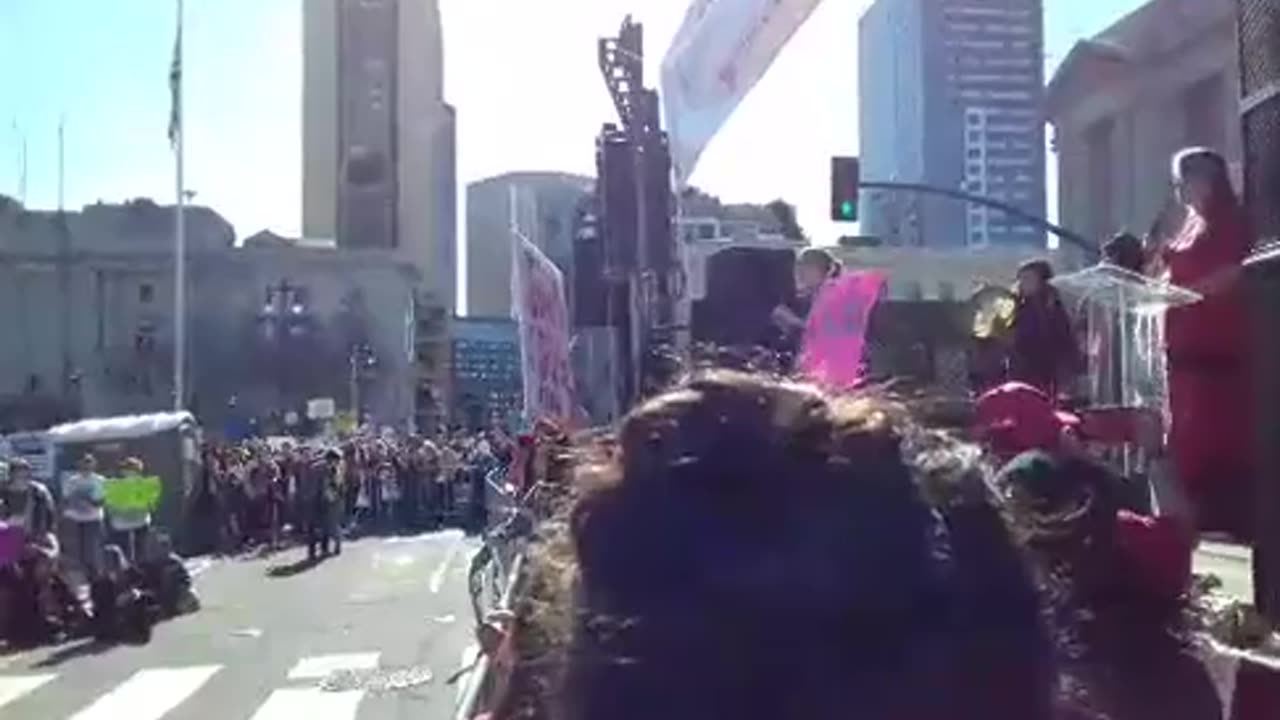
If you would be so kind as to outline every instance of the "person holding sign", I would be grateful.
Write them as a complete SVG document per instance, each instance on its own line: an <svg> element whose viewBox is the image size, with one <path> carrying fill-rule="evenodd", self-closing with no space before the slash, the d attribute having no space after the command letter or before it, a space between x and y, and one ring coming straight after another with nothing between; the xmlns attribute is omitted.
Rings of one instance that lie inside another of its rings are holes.
<svg viewBox="0 0 1280 720"><path fill-rule="evenodd" d="M822 287L842 273L843 266L831 253L823 249L810 247L803 250L797 257L795 271L796 295L790 302L778 306L772 311L771 319L782 335L779 350L791 359L799 352L811 310Z"/></svg>
<svg viewBox="0 0 1280 720"><path fill-rule="evenodd" d="M25 545L42 540L53 533L56 514L54 501L51 494L43 484L34 480L30 464L24 458L14 458L8 462L8 480L0 484L0 522L4 527L5 542L0 544L0 564L16 560Z"/></svg>
<svg viewBox="0 0 1280 720"><path fill-rule="evenodd" d="M113 542L123 548L130 562L136 562L151 522L151 512L158 503L161 489L159 478L144 476L144 462L138 458L129 456L120 463L120 477L107 480L104 487L105 501Z"/></svg>

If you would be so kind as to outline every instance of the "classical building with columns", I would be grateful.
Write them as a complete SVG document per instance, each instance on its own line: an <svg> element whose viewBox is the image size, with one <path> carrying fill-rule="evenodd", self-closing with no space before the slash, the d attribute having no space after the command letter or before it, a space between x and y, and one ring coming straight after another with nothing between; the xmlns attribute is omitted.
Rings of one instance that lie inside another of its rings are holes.
<svg viewBox="0 0 1280 720"><path fill-rule="evenodd" d="M340 410L358 409L381 424L403 427L438 423L431 403L418 394L417 368L436 359L419 357L433 337L446 348L444 310L424 295L419 270L388 249L340 249L331 242L309 242L260 233L238 245L231 225L209 208L189 207L187 211L188 267L188 403L207 428L217 430L230 411L283 422L290 412L303 415L308 399L331 396ZM119 205L95 204L76 212L33 211L0 196L0 362L0 430L40 426L69 417L114 415L169 409L173 403L173 208L142 199ZM355 348L362 363L352 369Z"/></svg>
<svg viewBox="0 0 1280 720"><path fill-rule="evenodd" d="M1242 144L1239 117L1238 62L1234 0L1152 0L1096 36L1076 43L1047 86L1047 115L1054 130L1053 147L1058 156L1060 223L1089 237L1103 239L1122 229L1142 236L1171 201L1170 158L1178 149L1199 144L1221 150L1231 164L1238 189L1241 178Z"/></svg>

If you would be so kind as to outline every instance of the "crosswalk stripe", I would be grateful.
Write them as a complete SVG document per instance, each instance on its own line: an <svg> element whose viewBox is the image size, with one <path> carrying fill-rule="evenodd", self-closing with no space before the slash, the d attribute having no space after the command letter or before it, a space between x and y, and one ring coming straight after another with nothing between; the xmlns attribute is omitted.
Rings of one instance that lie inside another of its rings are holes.
<svg viewBox="0 0 1280 720"><path fill-rule="evenodd" d="M0 708L37 689L55 678L56 674L44 674L42 675L35 675L11 677L0 677Z"/></svg>
<svg viewBox="0 0 1280 720"><path fill-rule="evenodd" d="M317 688L283 689L274 691L255 713L250 720L355 720L359 704L365 693L361 690L332 692Z"/></svg>
<svg viewBox="0 0 1280 720"><path fill-rule="evenodd" d="M337 671L368 670L376 669L380 653L376 652L368 653L353 653L321 655L304 657L291 669L288 676L289 680L310 679L322 679Z"/></svg>
<svg viewBox="0 0 1280 720"><path fill-rule="evenodd" d="M222 666L218 664L177 668L165 668L141 670L113 690L73 716L70 720L119 720L124 717L133 720L158 720L205 684Z"/></svg>

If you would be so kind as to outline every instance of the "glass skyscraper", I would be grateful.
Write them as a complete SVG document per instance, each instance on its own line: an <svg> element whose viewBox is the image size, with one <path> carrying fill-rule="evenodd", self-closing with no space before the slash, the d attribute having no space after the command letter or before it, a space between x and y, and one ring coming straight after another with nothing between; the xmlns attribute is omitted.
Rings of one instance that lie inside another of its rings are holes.
<svg viewBox="0 0 1280 720"><path fill-rule="evenodd" d="M863 179L927 184L987 196L1043 218L1045 211L1045 149L1042 0L876 0L859 22L859 83L860 149ZM929 246L934 248L1044 245L1045 232L1000 211L960 201L901 192L863 190L863 234L879 236L888 244Z"/></svg>

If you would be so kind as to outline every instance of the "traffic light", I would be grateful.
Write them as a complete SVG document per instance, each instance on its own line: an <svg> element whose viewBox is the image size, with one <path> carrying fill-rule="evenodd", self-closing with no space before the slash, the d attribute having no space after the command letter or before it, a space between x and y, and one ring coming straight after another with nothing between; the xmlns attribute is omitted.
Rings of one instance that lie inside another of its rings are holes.
<svg viewBox="0 0 1280 720"><path fill-rule="evenodd" d="M839 222L853 222L858 220L858 200L860 176L860 166L858 157L838 157L832 157L831 178L831 220Z"/></svg>

